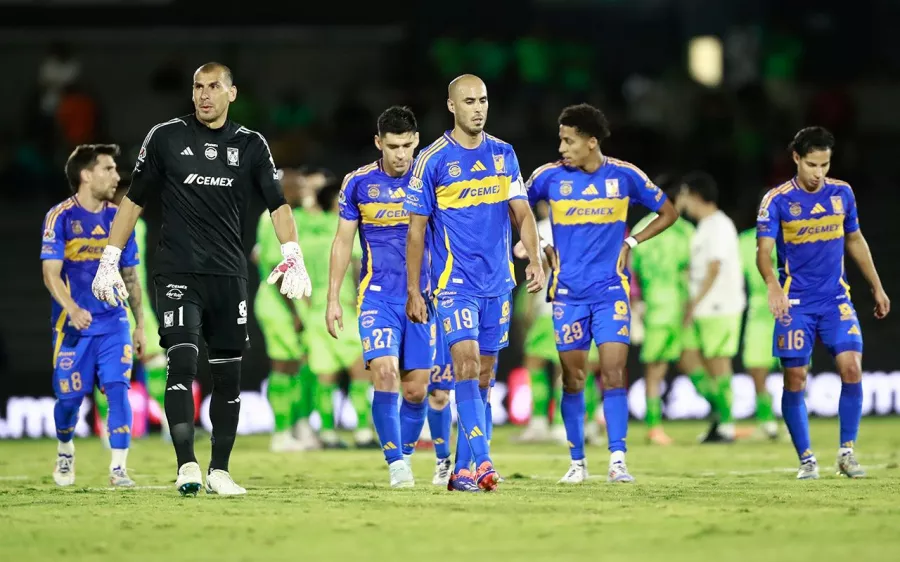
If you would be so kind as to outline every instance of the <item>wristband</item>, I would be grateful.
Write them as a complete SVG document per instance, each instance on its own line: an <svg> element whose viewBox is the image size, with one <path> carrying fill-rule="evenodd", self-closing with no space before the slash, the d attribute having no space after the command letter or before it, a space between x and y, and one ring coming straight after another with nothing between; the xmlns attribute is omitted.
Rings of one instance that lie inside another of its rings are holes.
<svg viewBox="0 0 900 562"><path fill-rule="evenodd" d="M632 236L628 236L624 241L625 245L626 244L632 249L638 245L638 241Z"/></svg>

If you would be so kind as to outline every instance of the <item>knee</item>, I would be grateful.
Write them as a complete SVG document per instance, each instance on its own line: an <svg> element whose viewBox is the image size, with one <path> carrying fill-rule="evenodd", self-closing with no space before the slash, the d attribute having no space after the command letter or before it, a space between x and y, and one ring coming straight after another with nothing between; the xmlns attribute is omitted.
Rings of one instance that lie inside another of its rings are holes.
<svg viewBox="0 0 900 562"><path fill-rule="evenodd" d="M626 385L625 366L611 366L609 367L601 366L601 376L603 388L608 390L620 388L624 388Z"/></svg>
<svg viewBox="0 0 900 562"><path fill-rule="evenodd" d="M429 406L435 410L442 410L449 405L449 391L443 390L434 390L429 397Z"/></svg>
<svg viewBox="0 0 900 562"><path fill-rule="evenodd" d="M403 399L409 403L420 404L425 400L427 392L427 385L423 384L404 384L402 390Z"/></svg>
<svg viewBox="0 0 900 562"><path fill-rule="evenodd" d="M853 361L841 366L840 371L841 380L845 383L859 383L862 379L862 373L861 366L858 361Z"/></svg>
<svg viewBox="0 0 900 562"><path fill-rule="evenodd" d="M128 401L128 386L123 382L115 382L111 384L104 385L104 392L107 397L108 402L111 409L115 408L121 405L130 404Z"/></svg>
<svg viewBox="0 0 900 562"><path fill-rule="evenodd" d="M793 369L785 369L784 376L784 389L793 392L799 392L805 390L806 382L806 372L805 368Z"/></svg>
<svg viewBox="0 0 900 562"><path fill-rule="evenodd" d="M480 379L480 362L478 357L467 357L459 361L458 365L455 365L456 369L457 378L463 380L471 380Z"/></svg>
<svg viewBox="0 0 900 562"><path fill-rule="evenodd" d="M399 374L392 364L385 362L379 362L376 364L372 365L372 372L373 384L377 390L386 390L395 389L395 384L399 377Z"/></svg>
<svg viewBox="0 0 900 562"><path fill-rule="evenodd" d="M564 365L563 370L562 383L563 391L570 394L576 393L581 391L585 388L586 372L583 368L574 368Z"/></svg>
<svg viewBox="0 0 900 562"><path fill-rule="evenodd" d="M224 351L210 350L209 354L210 372L213 384L213 392L223 396L230 400L239 396L240 392L241 367L242 355L239 351Z"/></svg>
<svg viewBox="0 0 900 562"><path fill-rule="evenodd" d="M170 379L186 379L189 383L196 377L197 371L198 345L196 341L184 341L175 343L166 349L167 367L167 377Z"/></svg>

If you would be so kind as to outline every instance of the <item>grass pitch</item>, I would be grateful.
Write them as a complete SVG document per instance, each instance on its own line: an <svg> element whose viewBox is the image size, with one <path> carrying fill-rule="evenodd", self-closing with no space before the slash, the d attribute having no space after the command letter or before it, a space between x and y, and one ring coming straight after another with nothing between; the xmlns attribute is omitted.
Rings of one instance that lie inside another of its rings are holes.
<svg viewBox="0 0 900 562"><path fill-rule="evenodd" d="M565 487L555 483L568 467L567 450L555 445L512 445L513 428L497 429L492 445L496 467L507 480L496 494L453 494L430 485L434 453L420 450L414 457L416 489L390 490L386 469L378 451L321 452L281 455L269 453L267 436L240 437L231 464L232 475L250 491L247 497L229 498L204 495L182 499L174 489L174 452L156 436L134 442L129 458L130 473L140 487L130 490L107 489L108 454L97 439L77 440L77 485L59 490L50 478L56 450L53 440L0 442L0 559L14 561L46 560L87 561L332 561L449 559L530 561L568 559L634 561L764 561L900 560L900 418L864 419L858 455L870 478L853 481L835 476L833 468L837 442L837 419L812 422L813 443L823 477L818 481L795 481L797 461L790 443L744 443L701 447L692 441L704 426L696 422L671 424L666 427L679 444L665 449L647 446L642 424L632 422L628 462L636 485L612 485L605 483L606 449L588 448L592 480L583 486ZM208 462L208 440L198 433L200 466Z"/></svg>

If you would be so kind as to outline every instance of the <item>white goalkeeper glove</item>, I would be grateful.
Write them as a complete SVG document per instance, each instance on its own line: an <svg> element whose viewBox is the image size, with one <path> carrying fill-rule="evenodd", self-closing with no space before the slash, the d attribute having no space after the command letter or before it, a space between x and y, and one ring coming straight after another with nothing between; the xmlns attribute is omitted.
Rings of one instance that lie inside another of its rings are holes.
<svg viewBox="0 0 900 562"><path fill-rule="evenodd" d="M283 261L272 271L267 280L268 284L274 284L283 276L280 289L280 293L291 299L309 297L311 293L311 283L305 267L301 250L297 242L288 242L281 246Z"/></svg>
<svg viewBox="0 0 900 562"><path fill-rule="evenodd" d="M101 257L97 272L92 283L92 293L97 299L105 302L114 307L119 306L119 298L123 301L129 296L119 270L119 262L122 250L114 246L108 245L104 250Z"/></svg>

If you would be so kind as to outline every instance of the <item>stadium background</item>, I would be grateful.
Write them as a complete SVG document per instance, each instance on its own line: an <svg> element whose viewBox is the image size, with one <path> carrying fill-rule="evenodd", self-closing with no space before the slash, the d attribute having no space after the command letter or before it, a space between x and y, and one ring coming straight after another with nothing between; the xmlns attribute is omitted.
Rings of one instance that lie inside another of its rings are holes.
<svg viewBox="0 0 900 562"><path fill-rule="evenodd" d="M125 148L119 171L128 176L141 141L151 125L191 111L188 77L199 64L214 59L232 66L239 95L230 117L267 135L278 166L322 165L341 175L378 157L371 143L376 115L389 104L410 104L419 119L423 145L453 124L445 108L446 82L463 71L484 77L491 97L488 131L514 144L524 172L556 158L556 115L568 103L587 101L602 107L612 121L613 133L603 150L638 165L652 176L706 169L719 181L722 206L741 229L751 226L762 190L792 176L792 163L784 147L798 128L813 123L831 128L838 140L831 175L851 182L857 195L862 223L889 295L898 298L898 229L895 219L900 141L900 45L892 37L900 6L891 0L810 3L791 0L544 0L445 4L394 2L389 5L292 5L256 0L250 14L246 3L228 1L206 6L178 0L137 0L130 2L4 0L0 5L0 65L5 75L0 95L0 234L5 253L0 296L0 437L14 426L6 408L12 397L50 397L49 297L42 283L37 256L42 217L48 208L68 195L61 167L73 145L83 142L117 142ZM896 315L877 324L870 314L872 300L856 268L847 268L866 341L867 412L900 414L900 373L895 346L900 337ZM243 388L256 392L268 371L261 335L250 315L253 346L245 363ZM516 325L510 349L501 356L500 381L520 363L522 327ZM156 203L147 208L151 247L155 244L160 209ZM245 229L249 250L261 204L257 202ZM831 371L831 361L819 352L814 359L814 372ZM632 384L641 376L634 351L629 366ZM48 401L26 402L41 412Z"/></svg>

